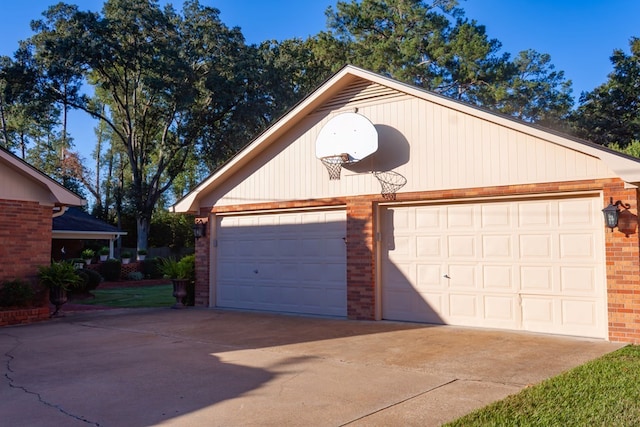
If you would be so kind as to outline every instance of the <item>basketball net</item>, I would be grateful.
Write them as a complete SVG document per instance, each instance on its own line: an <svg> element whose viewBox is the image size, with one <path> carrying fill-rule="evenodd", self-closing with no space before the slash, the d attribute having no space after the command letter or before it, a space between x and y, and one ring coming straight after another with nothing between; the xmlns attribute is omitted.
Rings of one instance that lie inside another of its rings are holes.
<svg viewBox="0 0 640 427"><path fill-rule="evenodd" d="M349 158L348 154L344 153L337 155L325 156L320 159L327 170L329 174L329 180L339 180L341 176L341 171L343 163L347 162Z"/></svg>
<svg viewBox="0 0 640 427"><path fill-rule="evenodd" d="M407 180L404 176L394 171L385 171L383 172L374 172L374 175L378 180L381 186L381 194L384 199L391 200L395 200L396 196L396 192L406 184Z"/></svg>

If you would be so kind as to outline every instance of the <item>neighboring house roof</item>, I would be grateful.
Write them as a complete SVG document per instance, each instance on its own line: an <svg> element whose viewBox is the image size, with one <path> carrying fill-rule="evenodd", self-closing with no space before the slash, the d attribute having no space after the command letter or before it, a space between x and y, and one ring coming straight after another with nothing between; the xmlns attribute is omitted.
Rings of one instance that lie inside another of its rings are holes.
<svg viewBox="0 0 640 427"><path fill-rule="evenodd" d="M527 134L584 154L600 159L616 174L623 180L634 185L640 182L640 159L625 155L602 146L521 121L512 117L490 111L458 101L352 66L346 66L338 72L276 122L205 180L171 207L172 212L198 212L198 201L203 194L214 189L260 154L274 142L307 116L358 80L365 80L385 86L389 88L477 118Z"/></svg>
<svg viewBox="0 0 640 427"><path fill-rule="evenodd" d="M45 193L39 192L36 198L40 198L39 202L43 204L52 204L55 206L82 206L86 204L86 201L78 195L67 189L59 183L4 148L0 147L0 164L22 177L26 179L40 187L44 187ZM26 193L20 193L16 191L15 194L21 195ZM48 193L46 198L42 196L46 193ZM0 177L2 177L3 173L0 173ZM11 192L11 189L6 190Z"/></svg>
<svg viewBox="0 0 640 427"><path fill-rule="evenodd" d="M115 238L120 235L126 235L127 233L121 231L116 227L102 221L85 212L81 208L70 207L61 215L53 218L53 239L110 239Z"/></svg>

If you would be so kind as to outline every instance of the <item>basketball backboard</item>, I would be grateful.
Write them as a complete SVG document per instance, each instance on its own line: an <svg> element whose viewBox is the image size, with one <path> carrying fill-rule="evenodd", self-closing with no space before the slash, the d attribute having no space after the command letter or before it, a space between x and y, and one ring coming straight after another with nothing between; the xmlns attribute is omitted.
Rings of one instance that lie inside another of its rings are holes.
<svg viewBox="0 0 640 427"><path fill-rule="evenodd" d="M357 162L376 152L378 148L378 134L375 127L366 117L354 112L347 112L336 115L327 122L320 131L316 140L316 157L320 159L329 156L347 154L349 158L344 163Z"/></svg>

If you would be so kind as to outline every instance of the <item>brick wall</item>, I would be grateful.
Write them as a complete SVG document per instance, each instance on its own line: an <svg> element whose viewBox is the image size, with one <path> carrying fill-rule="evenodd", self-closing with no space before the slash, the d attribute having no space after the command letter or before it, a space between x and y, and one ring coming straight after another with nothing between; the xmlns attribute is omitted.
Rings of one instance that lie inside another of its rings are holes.
<svg viewBox="0 0 640 427"><path fill-rule="evenodd" d="M48 306L35 308L29 308L10 310L0 311L0 327L5 326L31 323L48 319L50 315L50 310Z"/></svg>
<svg viewBox="0 0 640 427"><path fill-rule="evenodd" d="M608 228L605 235L609 334L610 340L624 342L640 343L640 241L638 233L638 191L634 189L625 189L621 181L604 186L604 202L606 206L612 197L614 203L619 200L632 206L628 209L620 208L621 212L618 227L611 232Z"/></svg>
<svg viewBox="0 0 640 427"><path fill-rule="evenodd" d="M623 209L619 228L605 233L609 324L609 338L613 341L640 343L640 242L637 212L639 192L634 189L625 189L622 181L618 179L605 179L550 183L488 187L405 193L396 195L396 202L423 202L451 199L457 200L511 196L550 195L586 191L603 191L603 209L611 198L631 204L630 210ZM347 205L347 305L349 318L374 320L376 316L376 303L375 278L376 274L375 227L377 204L386 201L379 194L349 198L338 198L217 207L212 209L212 213L254 210L266 210ZM207 305L209 292L209 245L200 238L196 248L197 261L196 305Z"/></svg>
<svg viewBox="0 0 640 427"><path fill-rule="evenodd" d="M0 282L17 278L33 281L36 279L38 266L50 264L51 255L52 229L52 206L42 206L36 202L0 200Z"/></svg>
<svg viewBox="0 0 640 427"><path fill-rule="evenodd" d="M353 198L347 201L347 316L352 319L375 319L376 298L375 287L375 264L374 231L374 217L375 207L373 201L369 198Z"/></svg>
<svg viewBox="0 0 640 427"><path fill-rule="evenodd" d="M196 267L195 294L195 306L209 306L209 286L210 264L210 246L211 232L208 221L208 213L204 210L196 220L202 220L206 225L206 236L198 239L196 239L195 245Z"/></svg>

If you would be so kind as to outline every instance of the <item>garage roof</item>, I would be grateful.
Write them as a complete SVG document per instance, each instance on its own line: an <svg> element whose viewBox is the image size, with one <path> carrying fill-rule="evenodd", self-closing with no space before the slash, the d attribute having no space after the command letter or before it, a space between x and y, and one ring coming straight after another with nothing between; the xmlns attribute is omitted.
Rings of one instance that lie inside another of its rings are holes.
<svg viewBox="0 0 640 427"><path fill-rule="evenodd" d="M271 126L231 159L170 208L174 212L198 212L199 208L198 202L203 194L212 190L245 165L258 156L271 144L305 117L354 82L361 79L367 80L456 111L497 124L602 160L607 166L625 182L635 185L640 182L640 159L625 155L602 146L521 121L512 117L492 112L485 109L470 105L349 65L338 72Z"/></svg>

